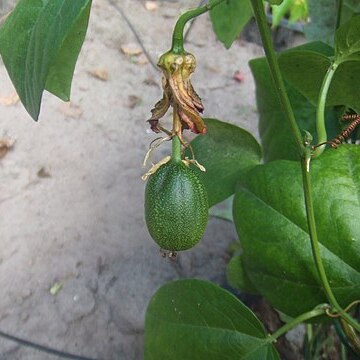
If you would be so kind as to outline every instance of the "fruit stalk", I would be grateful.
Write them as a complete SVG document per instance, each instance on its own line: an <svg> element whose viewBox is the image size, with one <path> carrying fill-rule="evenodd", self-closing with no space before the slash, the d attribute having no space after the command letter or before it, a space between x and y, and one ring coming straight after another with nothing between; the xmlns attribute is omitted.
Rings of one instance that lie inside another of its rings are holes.
<svg viewBox="0 0 360 360"><path fill-rule="evenodd" d="M171 160L174 162L179 162L182 160L181 157L181 143L179 137L176 135L174 135L172 141L172 153Z"/></svg>

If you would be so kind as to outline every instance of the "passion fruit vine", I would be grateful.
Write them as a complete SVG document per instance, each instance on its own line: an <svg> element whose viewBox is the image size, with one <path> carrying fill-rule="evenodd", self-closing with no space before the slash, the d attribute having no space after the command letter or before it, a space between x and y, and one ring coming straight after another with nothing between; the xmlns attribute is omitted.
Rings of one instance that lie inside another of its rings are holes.
<svg viewBox="0 0 360 360"><path fill-rule="evenodd" d="M160 166L155 173L150 176L147 183L145 191L145 219L150 235L161 248L173 252L185 250L191 248L197 244L203 235L208 219L208 201L206 189L198 174L193 170L181 161L172 159L168 162Z"/></svg>

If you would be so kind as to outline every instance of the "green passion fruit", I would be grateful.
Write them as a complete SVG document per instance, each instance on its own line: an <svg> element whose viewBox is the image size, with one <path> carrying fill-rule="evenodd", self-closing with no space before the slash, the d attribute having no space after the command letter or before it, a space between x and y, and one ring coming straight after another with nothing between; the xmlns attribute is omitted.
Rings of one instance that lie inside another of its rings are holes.
<svg viewBox="0 0 360 360"><path fill-rule="evenodd" d="M197 173L182 162L172 160L159 167L159 168L154 174L149 177L145 191L145 219L150 235L163 250L168 250L172 252L190 249L197 244L203 235L208 221L208 202L207 193L205 187Z"/></svg>

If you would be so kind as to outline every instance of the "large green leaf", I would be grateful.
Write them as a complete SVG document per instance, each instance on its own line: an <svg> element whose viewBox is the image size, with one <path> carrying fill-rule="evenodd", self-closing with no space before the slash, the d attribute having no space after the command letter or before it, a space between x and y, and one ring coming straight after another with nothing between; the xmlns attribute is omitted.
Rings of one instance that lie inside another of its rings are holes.
<svg viewBox="0 0 360 360"><path fill-rule="evenodd" d="M243 247L242 262L247 277L256 289L268 299L276 308L290 316L295 316L311 309L318 304L327 301L320 284L313 260L305 212L300 166L298 162L286 161L276 161L253 168L242 181L234 200L234 220ZM345 306L360 297L360 147L353 145L343 145L336 150L330 148L320 157L312 162L311 171L313 186L314 208L320 245L321 254L330 284L341 306Z"/></svg>
<svg viewBox="0 0 360 360"><path fill-rule="evenodd" d="M313 104L317 104L318 99L322 83L326 73L331 63L329 58L320 53L309 51L289 51L281 55L279 59L282 72L286 80ZM356 61L348 61L339 65L332 80L327 96L326 102L327 106L331 106L344 105L350 107L359 112L360 112L360 98L358 95L358 87L357 80L360 76L360 62Z"/></svg>
<svg viewBox="0 0 360 360"><path fill-rule="evenodd" d="M344 4L348 7L355 13L359 13L360 11L360 2L357 0L345 0Z"/></svg>
<svg viewBox="0 0 360 360"><path fill-rule="evenodd" d="M308 41L313 41L320 40L329 44L333 44L334 40L334 34L335 30L337 7L336 8L337 0L308 0L308 12L310 20L305 28L305 35Z"/></svg>
<svg viewBox="0 0 360 360"><path fill-rule="evenodd" d="M266 59L263 58L250 61L250 65L256 84L256 92L257 106L259 114L259 130L261 138L261 142L264 152L264 159L266 162L279 159L285 159L294 160L299 158L291 130L278 98L277 94ZM286 87L291 104L298 124L300 128L309 131L316 140L316 127L315 123L316 113L316 107L297 90L290 83L286 82ZM338 123L333 109L329 109L326 113L327 129L330 137L336 136L339 130ZM308 47L317 46L309 43ZM328 51L327 46L323 51Z"/></svg>
<svg viewBox="0 0 360 360"><path fill-rule="evenodd" d="M224 44L226 48L230 48L234 40L238 37L244 26L245 26L252 16L252 9L251 5L250 0L227 0L214 8L210 11L210 15L213 26L214 31L220 41Z"/></svg>
<svg viewBox="0 0 360 360"><path fill-rule="evenodd" d="M39 114L42 95L45 88L65 100L69 99L71 82L76 61L86 33L91 4L91 0L60 0L56 1L44 0L21 0L0 29L0 52L10 77L26 109L36 121Z"/></svg>
<svg viewBox="0 0 360 360"><path fill-rule="evenodd" d="M335 57L338 62L349 61L360 61L360 15L359 15L352 18L338 29L337 30L335 36Z"/></svg>
<svg viewBox="0 0 360 360"><path fill-rule="evenodd" d="M235 186L240 174L255 166L260 163L262 154L260 146L252 135L246 131L234 125L214 119L204 119L207 126L207 134L203 136L197 136L191 143L192 148L198 162L206 168L206 172L199 172L207 188L210 207L224 200L235 192ZM191 156L190 150L186 155Z"/></svg>
<svg viewBox="0 0 360 360"><path fill-rule="evenodd" d="M145 360L171 359L176 360L192 359L203 360L236 359L259 360L275 360L280 358L269 341L260 322L253 313L232 294L212 283L199 280L192 279L172 282L159 289L152 299L147 310L145 324Z"/></svg>

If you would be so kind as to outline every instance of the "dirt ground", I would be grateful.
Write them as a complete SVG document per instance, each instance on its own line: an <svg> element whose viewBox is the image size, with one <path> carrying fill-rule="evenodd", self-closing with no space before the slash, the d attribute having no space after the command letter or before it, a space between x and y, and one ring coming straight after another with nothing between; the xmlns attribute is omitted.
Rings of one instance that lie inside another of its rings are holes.
<svg viewBox="0 0 360 360"><path fill-rule="evenodd" d="M202 242L192 250L182 253L176 263L160 257L158 247L149 236L143 219L143 202L144 184L141 179L143 158L154 135L149 133L145 120L149 118L151 108L161 96L160 75L142 55L134 55L139 45L131 29L115 7L106 0L94 0L88 33L77 65L73 83L71 106L45 93L39 122L34 122L14 96L14 90L4 67L0 63L0 139L6 138L14 144L0 161L0 289L0 330L56 349L103 360L142 359L144 315L151 296L162 284L177 278L197 277L225 284L224 269L229 258L228 247L236 238L233 225L212 217ZM198 58L198 68L192 80L204 103L206 116L227 120L257 133L254 85L247 61L262 55L261 47L238 40L228 52L215 38L208 16L204 15L191 30L186 48ZM147 9L143 0L114 0L132 23L153 61L169 48L172 28L180 11L196 5L199 1L155 1L155 9ZM0 360L52 360L57 358L0 338ZM233 79L234 71L241 71L244 77L242 83ZM156 155L161 158L170 152L166 145ZM60 289L51 293L57 283Z"/></svg>

